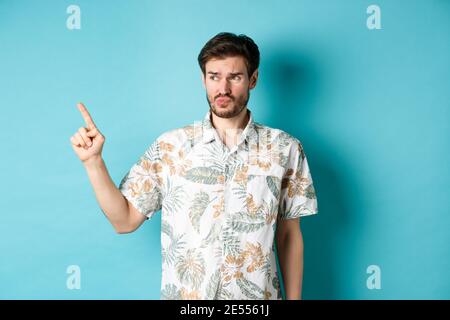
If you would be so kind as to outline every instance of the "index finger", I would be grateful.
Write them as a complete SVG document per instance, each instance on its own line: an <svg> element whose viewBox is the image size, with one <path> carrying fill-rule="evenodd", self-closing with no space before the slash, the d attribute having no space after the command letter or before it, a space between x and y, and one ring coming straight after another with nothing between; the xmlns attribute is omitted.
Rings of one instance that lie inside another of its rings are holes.
<svg viewBox="0 0 450 320"><path fill-rule="evenodd" d="M96 127L87 109L82 103L77 103L78 107L85 121L88 128L89 129L93 129Z"/></svg>

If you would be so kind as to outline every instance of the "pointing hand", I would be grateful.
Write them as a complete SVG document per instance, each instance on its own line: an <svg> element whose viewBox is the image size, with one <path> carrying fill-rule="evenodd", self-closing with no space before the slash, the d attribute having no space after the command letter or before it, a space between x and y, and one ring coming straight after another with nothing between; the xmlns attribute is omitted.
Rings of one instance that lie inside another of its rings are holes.
<svg viewBox="0 0 450 320"><path fill-rule="evenodd" d="M92 119L87 109L82 103L78 103L77 106L81 113L83 117L87 127L80 127L76 133L70 138L71 144L72 142L72 147L79 158L83 162L96 158L101 158L101 154L105 138L100 132L97 128Z"/></svg>

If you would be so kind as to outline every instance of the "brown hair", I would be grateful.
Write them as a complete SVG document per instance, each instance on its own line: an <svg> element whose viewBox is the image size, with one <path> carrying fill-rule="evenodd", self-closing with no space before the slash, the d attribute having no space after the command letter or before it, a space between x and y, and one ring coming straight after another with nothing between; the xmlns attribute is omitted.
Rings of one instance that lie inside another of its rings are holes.
<svg viewBox="0 0 450 320"><path fill-rule="evenodd" d="M204 75L205 75L205 66L208 60L215 58L223 58L235 56L242 56L245 60L249 78L259 66L260 58L259 48L251 38L243 34L237 35L233 33L225 32L221 32L209 40L203 47L198 56L198 63Z"/></svg>

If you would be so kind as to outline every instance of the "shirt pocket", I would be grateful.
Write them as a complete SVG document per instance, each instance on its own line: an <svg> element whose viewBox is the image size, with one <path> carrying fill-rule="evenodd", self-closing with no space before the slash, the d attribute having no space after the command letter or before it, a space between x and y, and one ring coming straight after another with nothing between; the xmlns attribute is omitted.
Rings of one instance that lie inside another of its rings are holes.
<svg viewBox="0 0 450 320"><path fill-rule="evenodd" d="M259 210L260 211L265 210L267 215L267 211L276 211L279 203L282 178L284 174L284 168L276 164L272 164L269 169L265 170L257 166L250 166L247 173L248 175L248 181L246 189L247 197L247 206L250 211Z"/></svg>

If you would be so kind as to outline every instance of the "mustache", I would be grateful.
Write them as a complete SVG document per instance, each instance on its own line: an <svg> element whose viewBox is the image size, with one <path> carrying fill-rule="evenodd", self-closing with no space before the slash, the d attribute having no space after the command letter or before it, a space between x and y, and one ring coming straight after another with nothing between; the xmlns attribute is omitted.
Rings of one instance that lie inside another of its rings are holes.
<svg viewBox="0 0 450 320"><path fill-rule="evenodd" d="M219 95L215 97L214 100L217 100L219 98L227 97L233 100L234 100L234 97L230 95Z"/></svg>

